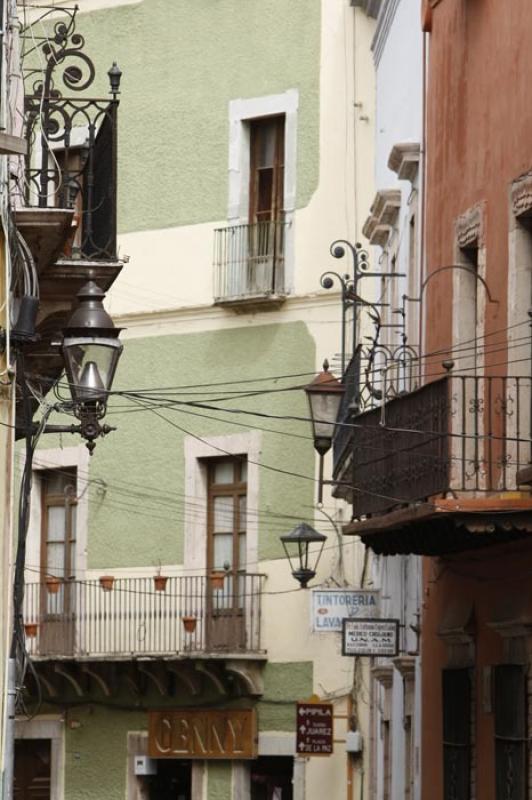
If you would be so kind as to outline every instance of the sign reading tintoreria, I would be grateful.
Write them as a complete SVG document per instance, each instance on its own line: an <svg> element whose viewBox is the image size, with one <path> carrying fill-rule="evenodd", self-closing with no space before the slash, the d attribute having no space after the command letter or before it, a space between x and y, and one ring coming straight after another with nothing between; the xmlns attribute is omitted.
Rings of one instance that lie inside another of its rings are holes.
<svg viewBox="0 0 532 800"><path fill-rule="evenodd" d="M337 589L317 588L312 590L312 630L317 633L328 632L341 632L344 618L370 618L378 616L379 610L379 594L378 590L360 589Z"/></svg>
<svg viewBox="0 0 532 800"><path fill-rule="evenodd" d="M256 714L255 710L249 709L213 710L209 709L195 710L186 709L182 710L175 709L168 711L149 711L148 740L148 755L153 758L222 759L256 759L258 738Z"/></svg>

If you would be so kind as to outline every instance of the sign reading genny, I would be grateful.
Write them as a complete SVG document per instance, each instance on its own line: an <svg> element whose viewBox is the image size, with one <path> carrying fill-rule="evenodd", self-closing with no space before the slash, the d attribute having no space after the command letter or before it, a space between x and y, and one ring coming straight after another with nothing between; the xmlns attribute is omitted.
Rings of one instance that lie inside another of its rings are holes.
<svg viewBox="0 0 532 800"><path fill-rule="evenodd" d="M379 604L379 592L374 590L354 589L327 589L317 588L312 590L312 632L341 632L343 620L347 618L372 618L378 614Z"/></svg>
<svg viewBox="0 0 532 800"><path fill-rule="evenodd" d="M153 758L222 759L247 759L256 757L258 736L256 714L254 710L233 709L229 710L205 710L176 709L169 711L149 711L148 755Z"/></svg>

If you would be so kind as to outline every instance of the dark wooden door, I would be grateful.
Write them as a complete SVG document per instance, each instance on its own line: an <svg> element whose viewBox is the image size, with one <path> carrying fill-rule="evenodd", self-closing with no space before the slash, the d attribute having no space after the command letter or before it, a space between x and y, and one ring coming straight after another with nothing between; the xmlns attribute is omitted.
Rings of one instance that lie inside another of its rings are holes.
<svg viewBox="0 0 532 800"><path fill-rule="evenodd" d="M15 800L50 800L51 796L51 741L47 739L31 739L26 740L17 740L15 744L15 765L14 796Z"/></svg>

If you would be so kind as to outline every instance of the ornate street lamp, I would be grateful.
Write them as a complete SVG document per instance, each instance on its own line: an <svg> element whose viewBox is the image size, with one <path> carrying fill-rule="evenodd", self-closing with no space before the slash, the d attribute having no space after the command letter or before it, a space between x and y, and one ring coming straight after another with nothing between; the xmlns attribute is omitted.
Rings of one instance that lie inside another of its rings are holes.
<svg viewBox="0 0 532 800"><path fill-rule="evenodd" d="M335 425L345 388L339 379L329 372L329 364L326 359L323 364L323 369L305 389L309 404L310 414L313 431L314 447L320 456L318 498L318 502L322 503L323 487L323 462L324 456L331 448Z"/></svg>
<svg viewBox="0 0 532 800"><path fill-rule="evenodd" d="M94 440L108 431L98 422L106 413L108 394L111 389L116 369L123 347L118 338L121 330L115 327L113 321L103 306L104 292L91 280L81 288L77 295L79 303L63 331L63 340L62 349L68 383L72 398L74 415L80 420L82 436L87 440L90 453L95 448Z"/></svg>
<svg viewBox="0 0 532 800"><path fill-rule="evenodd" d="M289 562L293 577L299 582L302 588L307 588L308 582L315 577L317 568L327 537L305 523L299 523L291 532L280 537L284 549ZM321 544L320 550L310 553L310 544Z"/></svg>

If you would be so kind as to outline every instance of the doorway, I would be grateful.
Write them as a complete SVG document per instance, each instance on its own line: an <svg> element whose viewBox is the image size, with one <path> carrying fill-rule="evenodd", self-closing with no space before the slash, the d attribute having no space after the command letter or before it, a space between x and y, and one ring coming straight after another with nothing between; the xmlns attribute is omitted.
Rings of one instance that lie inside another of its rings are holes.
<svg viewBox="0 0 532 800"><path fill-rule="evenodd" d="M176 759L157 759L157 774L148 777L148 800L191 800L191 780L192 766L191 761Z"/></svg>
<svg viewBox="0 0 532 800"><path fill-rule="evenodd" d="M15 741L14 796L14 800L51 800L51 739L21 739Z"/></svg>
<svg viewBox="0 0 532 800"><path fill-rule="evenodd" d="M293 757L260 757L251 764L250 796L250 800L293 800Z"/></svg>

